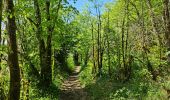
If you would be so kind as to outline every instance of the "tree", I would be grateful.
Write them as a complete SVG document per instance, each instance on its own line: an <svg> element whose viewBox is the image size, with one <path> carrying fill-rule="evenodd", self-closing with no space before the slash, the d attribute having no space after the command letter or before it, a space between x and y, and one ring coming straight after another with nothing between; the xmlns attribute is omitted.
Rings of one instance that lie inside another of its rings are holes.
<svg viewBox="0 0 170 100"><path fill-rule="evenodd" d="M36 32L36 36L39 43L39 56L40 60L41 74L41 82L45 81L44 80L45 75L43 74L44 70L44 69L46 66L45 53L46 55L45 50L45 44L43 39L41 35L42 33L42 19L40 10L39 5L39 4L38 0L34 0L35 15L36 19L36 23L35 24L37 29ZM50 85L46 83L45 86Z"/></svg>
<svg viewBox="0 0 170 100"><path fill-rule="evenodd" d="M94 5L96 10L96 15L97 13L96 17L97 15L97 58L98 72L98 76L101 76L102 74L102 68L103 56L103 52L104 48L101 46L103 46L102 43L102 32L101 34L102 28L101 14L101 10L100 7L99 2L95 1L94 3L96 4Z"/></svg>
<svg viewBox="0 0 170 100"><path fill-rule="evenodd" d="M2 32L1 28L2 24L1 26L2 22L2 10L3 12L2 5L3 7L2 2L4 1L1 0L0 3L0 46L1 44L2 36L1 38ZM1 52L0 54L0 71L1 69Z"/></svg>
<svg viewBox="0 0 170 100"><path fill-rule="evenodd" d="M7 5L8 21L7 28L9 39L8 43L9 47L8 59L8 63L10 70L10 81L9 96L9 100L19 100L20 96L20 80L21 82L20 75L20 70L18 61L18 57L17 52L18 54L16 39L16 25L15 21L14 8L13 0L7 0L6 3L7 1Z"/></svg>
<svg viewBox="0 0 170 100"><path fill-rule="evenodd" d="M92 46L93 58L92 57L93 60L93 68L92 73L95 74L97 72L95 58L95 44L94 40L95 42L94 35L94 27L93 22L91 26L91 30L92 36L91 34L92 38L92 44L93 48Z"/></svg>
<svg viewBox="0 0 170 100"><path fill-rule="evenodd" d="M43 18L41 14L40 8L38 0L34 0L35 14L36 19L36 23L33 24L35 25L37 29L36 32L36 36L39 43L39 55L40 59L41 73L41 83L45 84L43 85L49 87L52 82L52 70L51 66L52 68L51 62L52 50L51 52L52 44L51 46L52 34L55 26L55 22L52 26L50 12L50 1L48 0L46 0L46 19L48 24L47 25L47 41L46 43L44 38L43 40L42 32L43 34L42 23L42 18ZM58 2L57 15L53 18L55 18L54 21L56 21L58 17L58 13L60 6L62 0L59 0ZM29 20L32 22L34 22L31 19Z"/></svg>

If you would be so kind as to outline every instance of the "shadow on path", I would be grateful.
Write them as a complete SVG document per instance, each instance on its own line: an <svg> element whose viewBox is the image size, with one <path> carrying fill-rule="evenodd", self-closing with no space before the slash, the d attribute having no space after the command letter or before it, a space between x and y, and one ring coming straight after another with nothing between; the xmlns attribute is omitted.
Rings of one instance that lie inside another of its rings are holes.
<svg viewBox="0 0 170 100"><path fill-rule="evenodd" d="M67 80L65 80L60 89L60 93L59 100L87 100L87 92L85 92L83 87L82 87L78 78L78 74L81 68L80 66L76 66L76 67L73 73L71 74Z"/></svg>

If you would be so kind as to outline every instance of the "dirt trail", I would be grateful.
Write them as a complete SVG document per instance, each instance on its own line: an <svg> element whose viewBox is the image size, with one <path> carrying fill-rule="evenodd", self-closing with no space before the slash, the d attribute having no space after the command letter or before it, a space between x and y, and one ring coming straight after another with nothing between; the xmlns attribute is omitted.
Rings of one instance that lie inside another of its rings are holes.
<svg viewBox="0 0 170 100"><path fill-rule="evenodd" d="M70 75L68 79L65 81L64 82L61 87L61 91L60 93L59 100L87 100L87 94L84 90L80 83L79 79L78 78L78 72L79 72L81 67L80 66L76 66L74 72L73 71L72 75Z"/></svg>

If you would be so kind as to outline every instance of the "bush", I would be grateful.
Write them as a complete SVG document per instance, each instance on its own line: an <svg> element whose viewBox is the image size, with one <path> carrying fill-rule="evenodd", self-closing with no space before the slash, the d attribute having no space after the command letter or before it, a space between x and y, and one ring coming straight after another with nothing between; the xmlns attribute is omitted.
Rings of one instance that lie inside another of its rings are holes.
<svg viewBox="0 0 170 100"><path fill-rule="evenodd" d="M74 71L74 67L75 67L73 58L73 54L70 53L68 56L67 60L68 68L70 71Z"/></svg>

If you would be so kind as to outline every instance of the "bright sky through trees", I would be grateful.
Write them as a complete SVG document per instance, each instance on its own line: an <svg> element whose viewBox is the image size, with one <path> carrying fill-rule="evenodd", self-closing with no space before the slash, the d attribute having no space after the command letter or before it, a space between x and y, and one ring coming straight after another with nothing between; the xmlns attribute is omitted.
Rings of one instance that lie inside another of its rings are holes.
<svg viewBox="0 0 170 100"><path fill-rule="evenodd" d="M79 10L80 12L84 10L83 9L87 6L93 7L93 3L88 0L77 0L75 4L73 1L74 0L69 0L70 5L71 4ZM115 0L96 0L98 1L103 5L110 2L113 2Z"/></svg>

